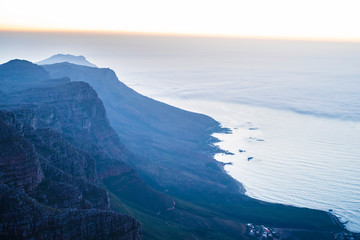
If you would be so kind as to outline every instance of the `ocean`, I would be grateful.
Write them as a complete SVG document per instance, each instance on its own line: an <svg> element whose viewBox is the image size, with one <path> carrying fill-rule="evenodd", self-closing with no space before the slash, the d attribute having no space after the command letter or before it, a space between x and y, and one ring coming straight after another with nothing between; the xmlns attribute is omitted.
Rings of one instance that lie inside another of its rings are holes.
<svg viewBox="0 0 360 240"><path fill-rule="evenodd" d="M0 63L16 58L26 59L36 62L57 53L67 53L77 55L84 55L87 59L100 67L108 67L114 69L120 80L137 91L145 95L181 108L206 114L219 121L223 126L232 129L232 134L214 134L222 141L217 144L222 148L229 151L234 155L219 154L215 156L218 161L230 163L224 167L229 174L243 184L249 196L267 201L317 209L333 212L345 223L348 229L360 232L360 43L282 40L268 39L223 38L106 34L27 33L0 32Z"/></svg>

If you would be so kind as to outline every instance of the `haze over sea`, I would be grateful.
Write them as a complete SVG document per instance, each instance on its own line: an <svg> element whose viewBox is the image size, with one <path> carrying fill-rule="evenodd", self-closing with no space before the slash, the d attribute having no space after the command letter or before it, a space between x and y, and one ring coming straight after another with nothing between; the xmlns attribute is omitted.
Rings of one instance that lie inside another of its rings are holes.
<svg viewBox="0 0 360 240"><path fill-rule="evenodd" d="M232 162L224 168L229 174L243 184L250 196L267 201L320 209L327 211L330 209L344 221L349 229L360 232L360 43L341 42L314 42L308 41L226 38L184 37L96 34L33 33L0 32L0 62L3 63L14 58L26 59L36 62L57 53L67 53L86 56L88 60L101 67L109 67L115 70L121 81L143 94L179 107L209 115L233 130L233 134L215 134L221 141L219 146L235 155L217 155L216 159L223 162Z"/></svg>

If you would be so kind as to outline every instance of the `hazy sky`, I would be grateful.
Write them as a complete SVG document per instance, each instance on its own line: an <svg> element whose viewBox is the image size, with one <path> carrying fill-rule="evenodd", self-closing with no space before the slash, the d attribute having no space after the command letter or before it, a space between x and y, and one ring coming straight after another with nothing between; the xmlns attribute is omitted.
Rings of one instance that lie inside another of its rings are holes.
<svg viewBox="0 0 360 240"><path fill-rule="evenodd" d="M360 0L127 0L64 0L60 1L38 0L0 0L0 29L22 29L31 30L35 29L52 30L88 30L145 32L203 34L217 34L228 35L315 38L360 40L360 32L359 28L360 18Z"/></svg>

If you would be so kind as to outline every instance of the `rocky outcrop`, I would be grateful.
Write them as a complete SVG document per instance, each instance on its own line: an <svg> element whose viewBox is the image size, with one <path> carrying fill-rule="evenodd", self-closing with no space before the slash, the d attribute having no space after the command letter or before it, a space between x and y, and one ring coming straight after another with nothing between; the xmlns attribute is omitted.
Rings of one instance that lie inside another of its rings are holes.
<svg viewBox="0 0 360 240"><path fill-rule="evenodd" d="M99 180L96 168L96 163L94 158L88 153L80 149L67 141L62 135L55 131L49 128L45 128L30 132L26 136L27 138L31 138L33 141L37 150L41 153L42 158L48 163L55 167L61 169L65 173L93 184L98 184Z"/></svg>
<svg viewBox="0 0 360 240"><path fill-rule="evenodd" d="M117 135L108 122L103 104L89 84L82 82L72 82L52 88L33 88L28 90L17 92L7 96L4 100L9 104L17 106L12 109L18 119L35 129L39 129L50 128L56 131L61 132L66 139L79 148L92 155L97 157L101 176L106 176L119 173L130 170L129 166L121 162L128 157L127 151L120 141ZM101 165L106 164L106 165L113 164L112 168L108 168L107 173ZM34 105L23 107L25 103Z"/></svg>
<svg viewBox="0 0 360 240"><path fill-rule="evenodd" d="M109 175L116 175L126 172L134 173L131 168L120 160L127 156L116 134L109 125L104 108L96 93L88 84L80 82L69 83L66 79L49 80L42 78L31 81L30 88L23 90L22 84L28 80L22 78L34 71L34 76L41 76L42 68L28 62L20 61L13 61L0 66L0 81L5 84L0 86L4 92L1 96L0 121L0 238L15 239L140 239L141 235L140 225L134 218L110 211L110 204L109 193L101 187L102 177ZM5 78L9 72L14 69L14 77ZM16 74L16 65L19 65L19 71L25 74ZM7 80L11 81L11 88L7 88ZM117 154L117 158L110 156L109 153Z"/></svg>
<svg viewBox="0 0 360 240"><path fill-rule="evenodd" d="M90 210L66 209L55 209L39 203L21 191L13 189L4 184L0 184L0 238L13 239L80 239L112 239L117 240L140 239L141 235L139 223L130 217L109 211L105 211L94 209Z"/></svg>
<svg viewBox="0 0 360 240"><path fill-rule="evenodd" d="M0 145L1 150L0 157L0 185L1 190L0 201L0 236L9 239L71 239L75 238L80 239L140 239L140 226L133 218L110 212L110 203L108 193L96 185L97 181L94 178L95 165L93 160L85 153L69 143L52 130L48 129L34 130L24 122L19 123L13 113L0 110L0 130L1 134ZM82 169L74 170L92 164L93 169L89 171ZM70 168L66 160L75 155ZM63 165L59 158L65 160ZM63 152L61 157L59 150ZM31 112L28 108L27 112Z"/></svg>
<svg viewBox="0 0 360 240"><path fill-rule="evenodd" d="M0 180L4 183L9 185L17 189L23 189L26 191L31 191L43 180L43 173L40 166L39 157L35 151L34 146L28 141L21 136L17 134L17 129L19 126L11 113L5 112L0 112Z"/></svg>
<svg viewBox="0 0 360 240"><path fill-rule="evenodd" d="M154 190L146 184L130 166L124 162L136 162L140 159L126 149L111 126L106 116L106 112L103 104L93 89L88 83L80 82L71 82L54 87L39 87L9 94L5 97L1 99L8 104L9 108L21 122L37 131L32 137L39 136L39 131L44 133L44 129L51 129L60 133L65 140L77 148L86 153L95 161L98 180L106 180L116 191L124 199L138 205L147 210L156 213L172 206L173 200L167 195ZM67 159L71 149L62 146L61 149L68 149L63 153L59 151L51 153L53 165L57 163L61 162L62 167L68 174L74 161L68 160L57 160L63 155ZM51 143L55 139L52 133L51 136L47 141L36 140L38 146L41 142ZM74 169L82 169L86 166L83 164ZM76 174L84 176L84 174L72 172ZM42 146L37 147L40 149L46 149ZM86 165L91 166L90 161ZM115 179L117 184L113 186ZM82 161L75 161L79 164ZM139 145L143 144L140 140Z"/></svg>

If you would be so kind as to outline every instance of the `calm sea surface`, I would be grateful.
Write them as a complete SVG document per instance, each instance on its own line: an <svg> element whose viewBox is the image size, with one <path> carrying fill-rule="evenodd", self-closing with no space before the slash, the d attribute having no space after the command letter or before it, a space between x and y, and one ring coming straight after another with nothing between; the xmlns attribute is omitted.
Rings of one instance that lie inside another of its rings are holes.
<svg viewBox="0 0 360 240"><path fill-rule="evenodd" d="M0 32L0 63L16 58L26 59L36 62L56 53L67 53L86 56L88 60L102 67L109 67L115 70L121 81L143 94L179 107L207 114L233 130L233 134L216 134L221 141L219 146L234 153L234 155L217 155L216 159L223 162L232 162L224 169L232 176L244 185L248 195L263 200L332 211L344 221L349 229L360 232L360 43L348 43L297 41L255 39L239 39L113 35L25 33L14 33Z"/></svg>

